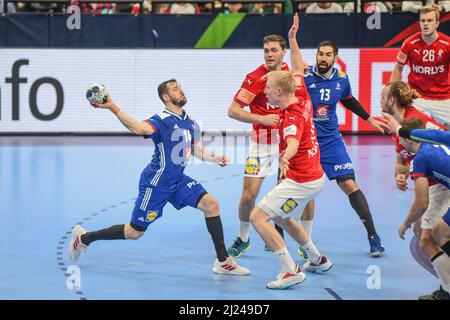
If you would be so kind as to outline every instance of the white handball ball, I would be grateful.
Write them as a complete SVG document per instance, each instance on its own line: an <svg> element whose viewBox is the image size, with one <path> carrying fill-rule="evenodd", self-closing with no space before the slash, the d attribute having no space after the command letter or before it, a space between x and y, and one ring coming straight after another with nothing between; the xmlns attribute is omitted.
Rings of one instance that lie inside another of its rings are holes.
<svg viewBox="0 0 450 320"><path fill-rule="evenodd" d="M101 104L106 103L107 97L107 93L106 88L103 84L99 84L95 83L93 85L92 83L86 93L86 97L90 103L97 103Z"/></svg>

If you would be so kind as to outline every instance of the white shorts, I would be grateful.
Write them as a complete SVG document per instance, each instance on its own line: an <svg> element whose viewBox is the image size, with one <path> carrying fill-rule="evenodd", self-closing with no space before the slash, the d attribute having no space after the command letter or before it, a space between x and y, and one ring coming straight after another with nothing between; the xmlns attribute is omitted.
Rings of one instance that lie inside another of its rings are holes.
<svg viewBox="0 0 450 320"><path fill-rule="evenodd" d="M278 161L279 147L278 143L272 144L258 144L250 139L249 150L245 166L244 173L244 177L264 177L273 175L276 170Z"/></svg>
<svg viewBox="0 0 450 320"><path fill-rule="evenodd" d="M424 229L432 229L433 225L441 219L448 210L450 206L450 190L440 183L429 187L429 204L427 209L422 217L421 228Z"/></svg>
<svg viewBox="0 0 450 320"><path fill-rule="evenodd" d="M326 181L324 174L320 179L314 181L303 183L298 183L290 179L285 179L267 194L258 205L262 209L272 218L279 217L285 219L292 216L297 220L299 220L301 214L309 201L315 198L322 190Z"/></svg>
<svg viewBox="0 0 450 320"><path fill-rule="evenodd" d="M420 98L416 98L418 99L413 100L413 106L423 112L427 113L440 123L444 125L450 125L450 99L446 100L431 100Z"/></svg>

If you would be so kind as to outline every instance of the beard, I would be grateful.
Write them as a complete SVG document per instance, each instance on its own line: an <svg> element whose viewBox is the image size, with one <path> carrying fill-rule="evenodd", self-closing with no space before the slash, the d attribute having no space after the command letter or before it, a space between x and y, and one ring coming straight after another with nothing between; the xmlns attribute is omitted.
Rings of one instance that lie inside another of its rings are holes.
<svg viewBox="0 0 450 320"><path fill-rule="evenodd" d="M182 97L178 99L172 98L171 97L171 102L175 105L179 107L183 107L187 102L187 100L185 96Z"/></svg>
<svg viewBox="0 0 450 320"><path fill-rule="evenodd" d="M335 64L326 64L328 63L318 64L317 62L317 68L319 72L319 73L324 74L328 72L333 66Z"/></svg>

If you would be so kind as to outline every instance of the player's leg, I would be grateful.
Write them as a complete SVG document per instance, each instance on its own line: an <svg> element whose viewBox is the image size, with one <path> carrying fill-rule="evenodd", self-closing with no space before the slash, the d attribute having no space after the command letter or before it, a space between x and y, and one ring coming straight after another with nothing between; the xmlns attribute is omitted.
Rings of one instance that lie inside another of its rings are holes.
<svg viewBox="0 0 450 320"><path fill-rule="evenodd" d="M366 198L364 194L360 189L354 179L354 174L350 174L345 175L336 177L336 181L339 186L343 192L347 195L350 203L352 207L358 215L366 230L368 237L370 245L370 251L372 256L377 257L381 255L385 250L377 233L375 228L372 215Z"/></svg>
<svg viewBox="0 0 450 320"><path fill-rule="evenodd" d="M219 204L218 200L211 195L204 189L202 185L195 180L185 175L181 180L177 191L173 193L169 201L177 210L179 210L186 206L189 206L198 209L204 213L207 229L210 234L213 243L217 258L214 264L213 271L217 273L235 275L249 275L250 273L248 269L239 266L228 254L225 246L222 222L221 221Z"/></svg>
<svg viewBox="0 0 450 320"><path fill-rule="evenodd" d="M232 246L228 249L228 253L232 256L236 257L240 257L242 254L250 249L249 231L250 225L250 215L255 206L255 202L265 177L273 175L272 165L273 163L275 151L274 150L276 145L258 144L250 140L248 157L247 158L244 172L243 187L242 193L239 204L239 235L234 242Z"/></svg>
<svg viewBox="0 0 450 320"><path fill-rule="evenodd" d="M288 251L283 238L270 223L271 217L261 207L256 207L251 214L251 222L255 229L262 239L270 249L277 257L279 261L281 269L281 274L278 275L276 280L266 284L267 288L272 289L286 289L294 285L304 281L305 277L299 266L295 263Z"/></svg>
<svg viewBox="0 0 450 320"><path fill-rule="evenodd" d="M347 196L352 207L358 215L364 226L367 232L370 246L370 251L372 256L377 257L381 255L385 250L381 243L380 239L376 232L371 212L365 196L355 181L355 173L353 168L353 164L347 152L344 141L339 137L334 137L320 144L321 152L321 163L325 172L330 180L335 180L341 189Z"/></svg>
<svg viewBox="0 0 450 320"><path fill-rule="evenodd" d="M302 214L300 219L300 223L307 234L311 239L312 236L312 231L314 216L314 207L315 203L314 200L309 200ZM297 251L300 256L304 261L308 260L308 254L307 250L300 245Z"/></svg>
<svg viewBox="0 0 450 320"><path fill-rule="evenodd" d="M443 217L444 218L440 220L433 226L432 233L432 239L436 242L438 246L444 249L450 247L450 207ZM431 259L432 263L438 274L441 280L443 289L448 293L450 293L450 258L443 250L437 254Z"/></svg>
<svg viewBox="0 0 450 320"><path fill-rule="evenodd" d="M429 204L427 209L423 215L421 221L421 227L422 231L420 241L420 246L430 259L433 266L437 270L436 265L441 265L441 262L446 258L440 254L443 251L448 251L448 246L442 246L442 242L435 241L432 232L432 230L437 223L444 217L447 212L450 205L450 191L444 186L440 184L436 184L429 187ZM438 271L439 278L441 279L441 288L431 294L419 297L420 300L450 300L450 294L445 290L443 288L441 276ZM442 268L438 266L439 269Z"/></svg>
<svg viewBox="0 0 450 320"><path fill-rule="evenodd" d="M303 184L298 183L288 179L284 180L265 196L252 213L251 220L255 228L263 239L275 254L279 255L280 263L284 263L280 260L285 258L286 263L292 259L283 246L280 250L280 245L284 246L284 241L269 223L269 220L272 219L281 226L299 243L311 250L311 258L317 250L309 237L298 222L291 218L292 215L297 216L302 212L308 201L318 194L324 186L325 180L323 176L321 179ZM286 276L288 280L290 275L286 275L286 272L292 274L292 263L289 262L291 268L288 272L285 265L285 274L280 277L275 281L269 284L268 287L272 287L283 286L283 277ZM315 262L320 263L318 255Z"/></svg>
<svg viewBox="0 0 450 320"><path fill-rule="evenodd" d="M249 177L245 176L243 180L243 188L242 193L239 204L239 234L232 245L228 250L228 253L232 256L236 257L240 257L243 253L249 250L251 246L249 238L250 218L250 214L255 206L255 202L260 190L262 184L264 180L264 177Z"/></svg>
<svg viewBox="0 0 450 320"><path fill-rule="evenodd" d="M127 224L116 225L100 230L89 232L78 225L73 228L72 233L72 238L69 244L69 256L74 261L78 260L82 250L86 250L89 245L93 242L101 240L137 240L144 234L149 225L162 216L164 206L171 194L166 192L149 187L142 186L140 189L138 197L135 202L135 206L132 214L131 221Z"/></svg>

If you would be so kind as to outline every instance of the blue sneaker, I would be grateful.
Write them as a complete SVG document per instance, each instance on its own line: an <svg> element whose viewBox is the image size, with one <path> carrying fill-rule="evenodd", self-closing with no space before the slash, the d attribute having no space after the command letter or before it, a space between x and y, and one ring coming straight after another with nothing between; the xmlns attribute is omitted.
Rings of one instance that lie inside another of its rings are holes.
<svg viewBox="0 0 450 320"><path fill-rule="evenodd" d="M308 259L308 255L306 251L303 247L299 246L297 251L299 255L303 260L303 261L307 261Z"/></svg>
<svg viewBox="0 0 450 320"><path fill-rule="evenodd" d="M251 247L249 238L247 242L243 242L239 236L238 236L231 247L227 250L227 251L229 255L237 258L241 256L244 252L248 251Z"/></svg>
<svg viewBox="0 0 450 320"><path fill-rule="evenodd" d="M376 234L374 235L368 237L368 238L370 246L370 252L373 258L374 257L380 257L385 250L385 248L381 245L381 241L378 235Z"/></svg>

